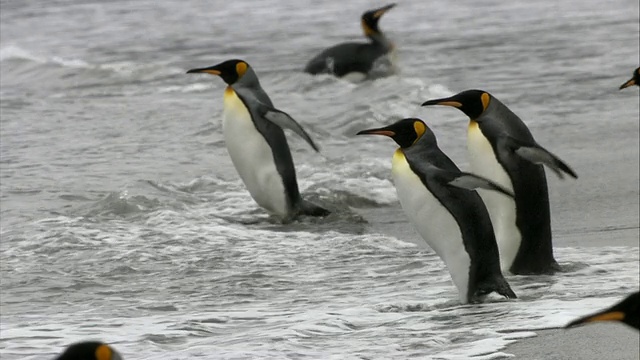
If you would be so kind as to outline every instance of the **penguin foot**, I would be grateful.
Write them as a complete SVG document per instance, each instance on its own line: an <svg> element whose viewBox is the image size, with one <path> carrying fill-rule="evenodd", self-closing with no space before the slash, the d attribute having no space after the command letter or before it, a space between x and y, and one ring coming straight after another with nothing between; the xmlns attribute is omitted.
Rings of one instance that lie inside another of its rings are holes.
<svg viewBox="0 0 640 360"><path fill-rule="evenodd" d="M505 280L504 284L497 289L496 292L501 295L508 299L513 299L517 298L517 296L510 287Z"/></svg>
<svg viewBox="0 0 640 360"><path fill-rule="evenodd" d="M304 215L318 217L323 217L328 216L332 212L308 201L303 200L300 205L300 210L299 214Z"/></svg>
<svg viewBox="0 0 640 360"><path fill-rule="evenodd" d="M479 285L475 293L472 297L472 299L481 299L492 292L495 292L509 299L514 299L518 297L513 291L508 283L505 278L501 276L497 276L492 279L486 281L480 284Z"/></svg>

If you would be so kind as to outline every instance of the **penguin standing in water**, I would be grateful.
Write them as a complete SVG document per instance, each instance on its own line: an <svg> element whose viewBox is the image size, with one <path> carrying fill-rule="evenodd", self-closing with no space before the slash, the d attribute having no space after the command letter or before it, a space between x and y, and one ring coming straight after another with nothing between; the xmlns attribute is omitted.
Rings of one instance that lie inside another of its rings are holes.
<svg viewBox="0 0 640 360"><path fill-rule="evenodd" d="M486 295L494 291L508 298L517 298L501 272L497 245L489 215L480 197L473 189L480 187L494 191L500 196L509 197L513 195L500 186L486 179L467 173L461 172L451 159L438 148L435 136L422 120L409 118L401 120L387 127L360 131L357 135L382 135L390 137L400 146L393 155L392 166L392 176L402 208L419 234L444 262L458 290L461 303L480 303Z"/></svg>
<svg viewBox="0 0 640 360"><path fill-rule="evenodd" d="M631 86L635 85L640 87L640 67L638 67L634 72L632 78L620 86L619 89L621 90Z"/></svg>
<svg viewBox="0 0 640 360"><path fill-rule="evenodd" d="M309 61L304 71L314 75L324 73L332 74L339 77L346 77L355 81L364 79L369 75L374 66L374 63L382 57L392 52L394 45L379 29L378 23L383 14L393 8L396 4L391 4L383 7L365 12L362 16L361 20L361 24L364 34L369 38L370 42L366 43L353 43L355 42L342 43L326 49Z"/></svg>
<svg viewBox="0 0 640 360"><path fill-rule="evenodd" d="M70 345L63 353L56 358L56 360L122 360L122 358L118 352L108 345L99 341L85 341Z"/></svg>
<svg viewBox="0 0 640 360"><path fill-rule="evenodd" d="M548 191L544 168L541 164L546 165L562 179L563 172L577 179L576 173L560 159L537 144L524 122L496 98L483 90L467 90L451 97L426 101L422 106L437 105L455 106L471 118L468 130L468 151L473 172L489 179L516 194L514 199L498 195L492 192L479 190L489 212L496 234L501 260L502 269L518 275L533 274L551 274L560 269L553 254Z"/></svg>
<svg viewBox="0 0 640 360"><path fill-rule="evenodd" d="M290 129L300 136L315 150L319 149L302 127L286 113L273 107L271 100L261 87L256 74L246 62L241 60L229 60L214 66L189 70L187 73L206 73L220 76L228 85L224 93L223 132L228 152L235 167L254 200L262 207L282 220L283 223L289 222L299 215L322 216L329 215L329 211L302 199L298 187L294 165L288 144L282 127Z"/></svg>
<svg viewBox="0 0 640 360"><path fill-rule="evenodd" d="M569 328L588 323L607 321L619 321L640 331L640 292L635 292L630 295L618 303L604 310L594 314L577 319L569 323L565 328Z"/></svg>

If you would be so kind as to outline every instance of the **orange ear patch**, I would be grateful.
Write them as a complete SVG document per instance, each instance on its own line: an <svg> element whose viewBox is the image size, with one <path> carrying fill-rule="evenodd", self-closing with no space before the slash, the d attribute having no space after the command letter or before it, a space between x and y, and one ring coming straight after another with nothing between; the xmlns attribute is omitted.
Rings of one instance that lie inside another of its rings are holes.
<svg viewBox="0 0 640 360"><path fill-rule="evenodd" d="M481 96L481 100L483 107L483 111L486 110L490 102L490 95L487 93L483 93Z"/></svg>
<svg viewBox="0 0 640 360"><path fill-rule="evenodd" d="M236 65L236 71L238 75L238 77L241 77L246 73L248 66L245 62L238 62Z"/></svg>
<svg viewBox="0 0 640 360"><path fill-rule="evenodd" d="M426 130L426 126L423 122L419 121L416 121L412 124L414 125L414 129L415 131L417 136L416 141L424 134Z"/></svg>
<svg viewBox="0 0 640 360"><path fill-rule="evenodd" d="M112 351L110 347L107 345L105 345L104 344L97 347L95 352L95 356L97 360L111 360L112 355Z"/></svg>

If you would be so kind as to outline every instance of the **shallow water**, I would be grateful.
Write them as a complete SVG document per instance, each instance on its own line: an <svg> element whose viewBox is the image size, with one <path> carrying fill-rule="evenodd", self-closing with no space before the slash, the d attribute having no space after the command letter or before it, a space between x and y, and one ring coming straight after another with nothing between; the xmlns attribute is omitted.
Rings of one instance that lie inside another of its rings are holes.
<svg viewBox="0 0 640 360"><path fill-rule="evenodd" d="M355 84L325 76L311 77L299 71L315 52L336 42L360 39L358 16L371 2L298 2L146 1L105 3L73 0L44 3L1 1L0 60L1 313L0 356L4 359L35 359L53 355L71 341L96 337L111 342L127 358L253 358L357 359L368 358L498 358L505 343L533 335L532 330L562 325L575 316L603 307L638 287L639 192L638 187L639 89L616 90L638 65L638 1L599 1L538 2L460 1L443 7L415 0L402 2L387 14L380 24L398 44L399 75ZM470 88L481 88L493 93L525 120L540 143L572 165L581 178L562 181L549 174L556 257L567 271L555 276L507 277L519 299L510 302L493 295L484 305L462 306L442 262L416 236L398 205L389 172L393 143L388 139L356 139L355 131L411 116L421 117L434 129L440 145L462 168L466 168L466 118L455 109L418 107L422 101ZM183 74L187 69L211 65L235 56L252 63L276 106L294 116L323 148L319 156L296 136L289 136L303 195L335 211L327 219L304 219L282 227L255 205L237 176L226 153L221 132L222 80L208 76Z"/></svg>

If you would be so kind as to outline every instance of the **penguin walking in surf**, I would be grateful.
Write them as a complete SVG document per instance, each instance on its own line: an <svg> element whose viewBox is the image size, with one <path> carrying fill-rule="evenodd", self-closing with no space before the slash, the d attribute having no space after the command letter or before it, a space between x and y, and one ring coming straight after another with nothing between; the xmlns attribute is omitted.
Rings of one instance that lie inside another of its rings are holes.
<svg viewBox="0 0 640 360"><path fill-rule="evenodd" d="M365 12L361 18L361 25L364 33L370 41L366 43L354 42L342 43L331 47L324 50L309 61L303 71L314 75L324 73L332 74L338 77L345 77L355 81L362 80L368 77L375 64L384 56L391 55L394 49L394 45L392 41L386 37L378 27L378 23L380 19L384 14L395 6L395 4L391 4L383 7ZM387 59L392 62L392 57Z"/></svg>
<svg viewBox="0 0 640 360"><path fill-rule="evenodd" d="M206 73L220 76L228 85L224 93L223 129L226 146L234 166L256 203L279 218L283 223L290 222L299 215L324 216L330 214L328 210L302 199L299 192L293 160L283 129L287 127L303 138L316 152L320 150L302 127L288 114L275 108L268 96L262 88L254 71L245 61L234 59L210 67L191 69L186 73Z"/></svg>
<svg viewBox="0 0 640 360"><path fill-rule="evenodd" d="M549 274L561 270L553 255L549 202L547 183L543 164L547 166L563 179L563 173L577 179L576 173L565 163L556 156L537 144L528 128L521 119L495 97L482 90L468 90L450 97L426 101L421 106L442 105L456 107L470 118L467 143L472 172L491 180L515 194L515 198L509 198L490 192L479 190L489 212L495 231L500 253L502 269L518 275L533 274Z"/></svg>
<svg viewBox="0 0 640 360"><path fill-rule="evenodd" d="M420 119L411 118L401 120L387 127L360 131L357 135L382 135L390 137L400 146L394 153L392 163L392 176L402 208L419 234L444 262L458 290L459 298L462 303L480 303L486 295L494 291L508 298L517 298L501 272L498 249L489 215L480 197L473 189L480 187L494 191L501 196L508 197L514 196L507 190L488 180L469 173L461 172L452 160L439 149L434 133Z"/></svg>

